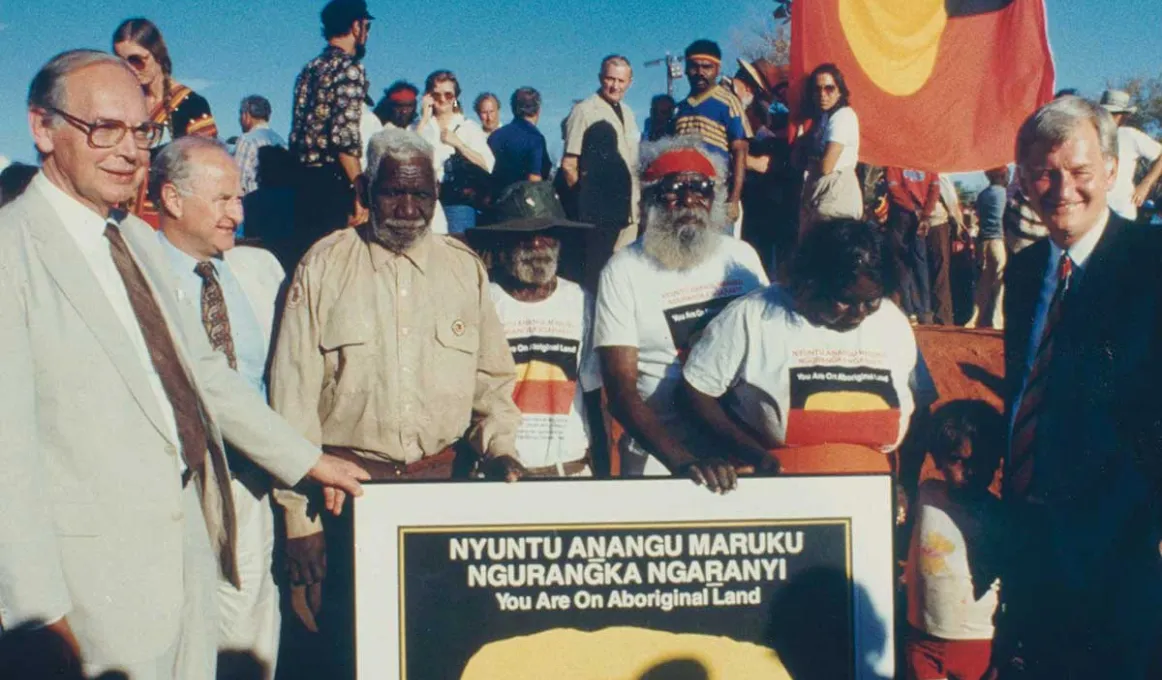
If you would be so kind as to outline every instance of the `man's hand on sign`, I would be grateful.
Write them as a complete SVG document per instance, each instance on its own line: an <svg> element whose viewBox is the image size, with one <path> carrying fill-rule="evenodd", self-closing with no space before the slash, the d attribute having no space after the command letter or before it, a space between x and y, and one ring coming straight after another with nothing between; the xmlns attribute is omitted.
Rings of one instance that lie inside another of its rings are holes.
<svg viewBox="0 0 1162 680"><path fill-rule="evenodd" d="M337 516L341 513L347 494L357 497L362 495L362 487L358 482L370 480L370 476L367 471L355 463L324 453L308 473L308 477L322 484L324 488L325 505L328 511Z"/></svg>
<svg viewBox="0 0 1162 680"><path fill-rule="evenodd" d="M726 493L734 489L737 485L737 472L729 462L723 459L713 458L709 459L699 460L688 463L681 468L681 473L691 478L696 484L705 486L710 491L716 493Z"/></svg>
<svg viewBox="0 0 1162 680"><path fill-rule="evenodd" d="M511 483L517 481L527 473L524 466L517 460L511 456L501 455L484 460L481 466L481 470L487 478L501 480Z"/></svg>

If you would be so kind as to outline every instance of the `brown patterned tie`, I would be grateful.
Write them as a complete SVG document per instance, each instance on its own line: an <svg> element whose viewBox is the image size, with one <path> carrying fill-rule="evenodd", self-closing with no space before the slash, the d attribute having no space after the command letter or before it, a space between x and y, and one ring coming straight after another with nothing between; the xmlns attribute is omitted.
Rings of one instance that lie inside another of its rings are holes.
<svg viewBox="0 0 1162 680"><path fill-rule="evenodd" d="M181 453L192 479L196 484L210 542L223 574L236 586L240 584L235 550L236 518L229 473L224 453L214 440L209 438L200 398L182 367L173 338L150 288L115 223L106 224L105 235L110 244L110 253L123 282L154 367L174 414ZM206 465L208 455L210 466Z"/></svg>
<svg viewBox="0 0 1162 680"><path fill-rule="evenodd" d="M202 321L209 339L214 350L224 353L231 368L237 370L237 361L228 312L220 283L217 279L215 269L210 261L203 261L196 264L195 271L202 279L201 304Z"/></svg>
<svg viewBox="0 0 1162 680"><path fill-rule="evenodd" d="M1027 498L1035 465L1034 452L1040 408L1043 404L1049 366L1052 359L1055 329L1061 317L1063 301L1068 291L1072 272L1072 260L1064 253L1058 263L1058 284L1051 300L1032 369L1029 374L1018 411L1014 420L1010 449L1009 468L1005 472L1008 490L1018 498Z"/></svg>
<svg viewBox="0 0 1162 680"><path fill-rule="evenodd" d="M158 375L164 391L173 409L182 455L188 468L196 472L202 472L207 450L207 433L201 411L198 396L182 367L171 335L156 301L122 236L119 227L109 222L105 230L113 260L123 281L133 310L143 335L151 361Z"/></svg>

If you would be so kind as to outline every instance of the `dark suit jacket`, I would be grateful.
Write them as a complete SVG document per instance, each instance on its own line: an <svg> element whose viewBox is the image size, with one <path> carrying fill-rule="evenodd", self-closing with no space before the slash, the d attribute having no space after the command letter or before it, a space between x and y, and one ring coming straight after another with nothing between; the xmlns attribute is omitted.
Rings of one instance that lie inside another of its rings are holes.
<svg viewBox="0 0 1162 680"><path fill-rule="evenodd" d="M1067 297L1055 335L1044 405L1040 411L1034 457L1033 489L1044 498L1050 553L1029 558L1052 560L1063 584L1086 588L1105 575L1113 579L1132 561L1146 578L1162 579L1158 566L1160 529L1158 496L1162 451L1162 280L1162 229L1136 226L1112 213L1105 231ZM1006 410L1011 418L1014 398L1025 376L1029 341L1036 304L1050 252L1048 239L1023 249L1011 259L1005 273L1005 308Z"/></svg>

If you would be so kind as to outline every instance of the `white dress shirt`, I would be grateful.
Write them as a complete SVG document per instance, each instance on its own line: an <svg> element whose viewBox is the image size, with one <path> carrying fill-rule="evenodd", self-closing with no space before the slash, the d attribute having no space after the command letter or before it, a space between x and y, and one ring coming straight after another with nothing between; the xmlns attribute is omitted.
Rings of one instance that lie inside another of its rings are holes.
<svg viewBox="0 0 1162 680"><path fill-rule="evenodd" d="M159 376L151 360L142 331L132 307L122 278L112 258L109 241L104 235L106 220L56 186L39 172L30 185L42 194L63 222L67 232L75 241L116 315L123 325L128 339L145 372L172 441L179 441L173 408L166 395Z"/></svg>

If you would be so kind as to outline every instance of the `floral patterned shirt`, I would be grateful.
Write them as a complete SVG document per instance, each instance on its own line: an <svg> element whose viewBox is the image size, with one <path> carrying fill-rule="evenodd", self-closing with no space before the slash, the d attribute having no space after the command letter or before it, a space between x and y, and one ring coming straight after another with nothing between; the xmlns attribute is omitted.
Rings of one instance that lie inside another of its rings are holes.
<svg viewBox="0 0 1162 680"><path fill-rule="evenodd" d="M363 147L359 128L362 104L369 87L364 66L351 55L334 46L327 46L321 54L306 65L296 80L293 119L289 142L291 152L303 165L323 165L337 162L339 153L361 158Z"/></svg>

